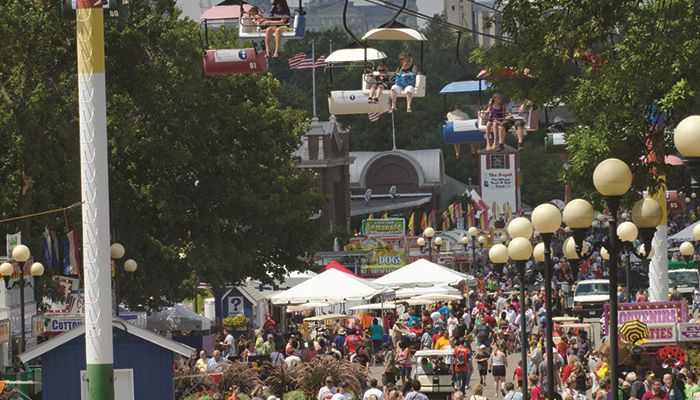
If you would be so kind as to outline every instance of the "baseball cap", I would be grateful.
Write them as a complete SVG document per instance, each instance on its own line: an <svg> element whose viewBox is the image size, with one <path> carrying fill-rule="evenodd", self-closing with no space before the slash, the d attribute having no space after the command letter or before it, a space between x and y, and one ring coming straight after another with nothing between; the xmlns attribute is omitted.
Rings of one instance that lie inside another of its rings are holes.
<svg viewBox="0 0 700 400"><path fill-rule="evenodd" d="M485 348L487 347L483 344L478 347L480 348Z"/></svg>

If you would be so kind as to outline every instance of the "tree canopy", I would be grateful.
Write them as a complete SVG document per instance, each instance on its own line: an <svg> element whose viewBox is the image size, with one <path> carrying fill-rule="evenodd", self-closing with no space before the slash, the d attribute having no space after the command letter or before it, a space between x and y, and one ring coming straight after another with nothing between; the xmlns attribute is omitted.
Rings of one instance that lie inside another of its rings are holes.
<svg viewBox="0 0 700 400"><path fill-rule="evenodd" d="M567 148L571 156L571 166L562 176L588 197L595 197L591 173L600 160L613 156L627 161L635 174L635 187L638 191L658 187L657 177L669 171L662 163L643 164L639 159L652 152L660 156L674 152L669 132L683 117L698 109L700 50L696 27L700 21L700 6L697 2L686 0L572 2L567 0L516 1L501 2L503 33L513 38L513 42L475 51L471 59L496 71L510 66L522 72L527 68L536 79L526 95L542 104L563 104L575 115L576 124L567 134Z"/></svg>
<svg viewBox="0 0 700 400"><path fill-rule="evenodd" d="M279 105L280 82L269 74L205 77L202 71L202 55L196 22L181 18L173 0L150 1L135 0L131 2L131 17L106 21L106 40L111 219L114 240L124 244L128 257L139 262L136 279L120 288L131 307L159 306L192 293L181 285L199 278L217 287L251 277L267 280L306 266L300 257L314 245L319 232L310 218L321 206L323 199L316 191L316 176L312 171L296 168L295 152L308 125L305 114ZM4 215L14 215L66 205L80 200L75 50L75 23L58 18L54 0L31 2L12 0L0 3L0 50L5 56L0 62L0 129L3 139L0 148L6 156L0 164L0 174L13 190L0 194L0 209ZM44 225L56 226L55 216L35 218L24 229L36 256L40 253L40 233ZM19 195L23 171L31 177L33 196ZM69 224L80 227L79 211L66 216ZM5 231L14 232L15 226L4 226Z"/></svg>

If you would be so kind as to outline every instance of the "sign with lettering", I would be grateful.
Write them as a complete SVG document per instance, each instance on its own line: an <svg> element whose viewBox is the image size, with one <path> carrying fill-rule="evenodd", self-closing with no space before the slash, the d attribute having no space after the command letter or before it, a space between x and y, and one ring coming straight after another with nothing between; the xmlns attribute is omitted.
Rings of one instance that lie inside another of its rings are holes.
<svg viewBox="0 0 700 400"><path fill-rule="evenodd" d="M700 323L682 323L677 325L678 329L678 340L683 341L700 342Z"/></svg>
<svg viewBox="0 0 700 400"><path fill-rule="evenodd" d="M484 153L480 154L480 175L481 197L483 201L489 208L488 213L495 220L503 219L507 220L518 212L519 205L520 185L518 177L518 159L516 154L508 152L504 153Z"/></svg>
<svg viewBox="0 0 700 400"><path fill-rule="evenodd" d="M32 329L34 335L51 336L68 331L83 325L84 321L83 315L73 314L57 314L52 314L36 315L32 320ZM146 327L146 313L142 312L133 312L129 313L121 313L119 318L130 324L144 328Z"/></svg>
<svg viewBox="0 0 700 400"><path fill-rule="evenodd" d="M390 236L405 235L405 219L401 218L388 218L386 219L371 219L363 220L362 228L365 236Z"/></svg>
<svg viewBox="0 0 700 400"><path fill-rule="evenodd" d="M675 342L677 338L676 331L676 324L649 324L648 329L649 335L644 344L646 345L651 344L657 344L664 343Z"/></svg>
<svg viewBox="0 0 700 400"><path fill-rule="evenodd" d="M666 302L622 303L618 305L618 326L620 327L625 323L632 320L638 320L646 324L650 327L650 339L652 335L651 327L655 325L675 325L681 323L687 322L687 303L684 301L668 301ZM605 331L607 332L609 321L609 305L605 303L604 308ZM656 333L661 334L661 332Z"/></svg>

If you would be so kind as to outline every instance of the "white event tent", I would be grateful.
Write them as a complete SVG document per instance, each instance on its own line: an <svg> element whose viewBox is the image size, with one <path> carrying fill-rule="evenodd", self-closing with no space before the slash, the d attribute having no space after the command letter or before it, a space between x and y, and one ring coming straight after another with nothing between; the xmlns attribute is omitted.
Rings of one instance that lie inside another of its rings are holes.
<svg viewBox="0 0 700 400"><path fill-rule="evenodd" d="M371 282L335 269L329 269L289 289L274 295L270 298L271 302L276 305L295 304L300 304L310 302L341 303L354 300L367 300L384 291L383 287Z"/></svg>
<svg viewBox="0 0 700 400"><path fill-rule="evenodd" d="M700 222L699 220L680 231L668 238L669 241L695 241L693 230Z"/></svg>
<svg viewBox="0 0 700 400"><path fill-rule="evenodd" d="M420 259L379 278L374 280L374 283L389 288L398 288L421 287L458 285L461 281L474 279L473 277L453 270L449 268L436 264L425 259Z"/></svg>

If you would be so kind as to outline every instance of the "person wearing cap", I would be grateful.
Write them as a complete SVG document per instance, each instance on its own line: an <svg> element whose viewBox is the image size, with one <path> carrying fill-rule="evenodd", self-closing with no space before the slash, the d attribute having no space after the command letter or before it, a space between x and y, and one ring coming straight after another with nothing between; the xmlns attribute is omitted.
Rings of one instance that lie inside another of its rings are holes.
<svg viewBox="0 0 700 400"><path fill-rule="evenodd" d="M333 343L336 349L342 354L344 353L345 349L344 349L346 337L346 331L344 328L340 328L342 329L339 329L337 334L333 340Z"/></svg>
<svg viewBox="0 0 700 400"><path fill-rule="evenodd" d="M332 377L328 376L325 380L325 386L321 387L318 393L316 400L331 400L337 391L336 387L334 385L334 381Z"/></svg>
<svg viewBox="0 0 700 400"><path fill-rule="evenodd" d="M479 372L480 378L480 384L485 386L486 382L486 377L488 373L488 364L490 357L490 353L485 345L480 344L475 358Z"/></svg>
<svg viewBox="0 0 700 400"><path fill-rule="evenodd" d="M337 392L332 396L331 400L349 400L350 396L348 392L349 388L349 384L346 382L342 382L338 385Z"/></svg>
<svg viewBox="0 0 700 400"><path fill-rule="evenodd" d="M655 378L652 385L651 390L650 390L643 394L642 400L669 400L669 394L662 389L663 385L661 379Z"/></svg>

